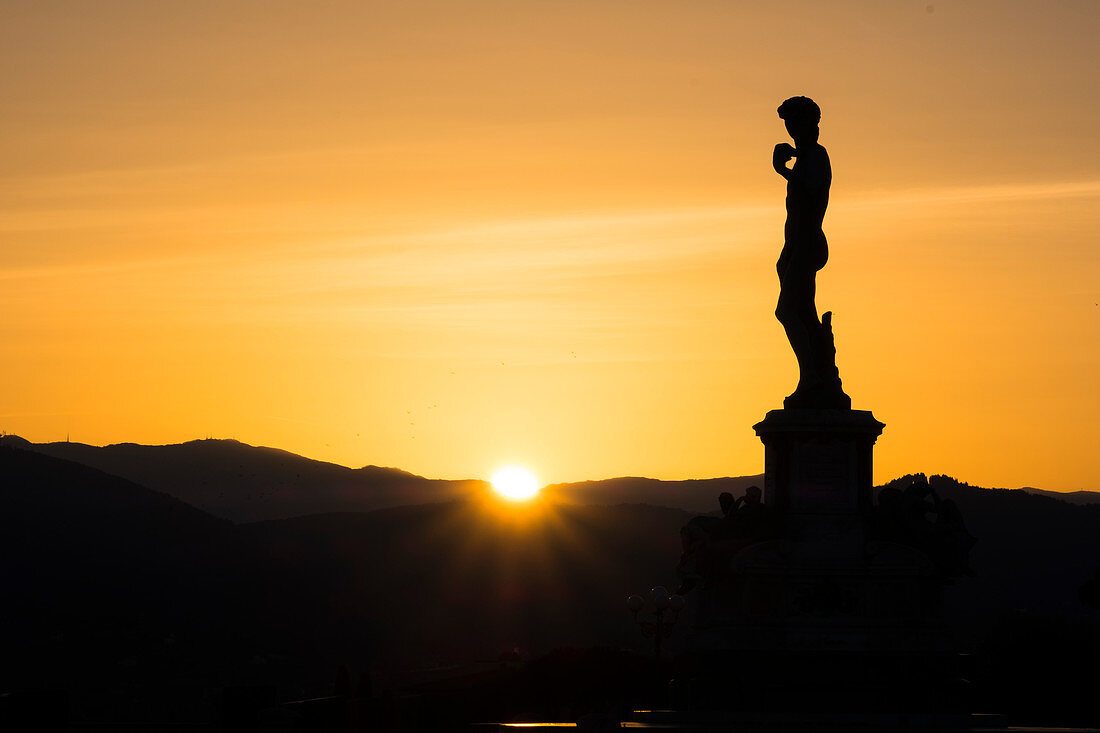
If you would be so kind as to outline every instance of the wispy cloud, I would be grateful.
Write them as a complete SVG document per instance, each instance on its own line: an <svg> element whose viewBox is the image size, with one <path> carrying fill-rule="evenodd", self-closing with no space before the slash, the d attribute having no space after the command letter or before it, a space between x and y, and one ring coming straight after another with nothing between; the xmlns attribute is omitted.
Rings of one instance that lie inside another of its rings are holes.
<svg viewBox="0 0 1100 733"><path fill-rule="evenodd" d="M182 256L131 252L106 261L62 261L55 264L38 263L0 268L0 280L8 282L63 278L112 278L164 272L199 272L210 286L251 283L262 292L305 295L374 289L445 286L450 290L503 292L568 278L636 274L657 271L673 262L736 256L763 236L772 235L781 223L782 207L777 203L750 202L737 205L566 212L556 216L517 217L416 228L382 234L334 235L318 231L315 240L268 246L257 252L234 247ZM1100 197L1100 180L1086 180L941 187L856 192L833 202L833 209L867 209L937 203L1010 202Z"/></svg>

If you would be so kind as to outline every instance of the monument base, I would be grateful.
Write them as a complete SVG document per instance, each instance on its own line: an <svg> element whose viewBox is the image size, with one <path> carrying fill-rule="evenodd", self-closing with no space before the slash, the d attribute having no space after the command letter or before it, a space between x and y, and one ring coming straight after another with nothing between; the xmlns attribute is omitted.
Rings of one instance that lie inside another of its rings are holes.
<svg viewBox="0 0 1100 733"><path fill-rule="evenodd" d="M872 507L872 448L885 426L868 411L831 409L785 409L769 411L762 421L753 426L765 447L765 475L764 502L774 512L802 514L866 514Z"/></svg>
<svg viewBox="0 0 1100 733"><path fill-rule="evenodd" d="M947 651L945 626L937 619L942 585L930 557L912 546L873 540L872 447L885 426L866 410L773 410L754 427L765 446L765 506L770 516L771 534L736 551L721 572L700 587L692 647L696 653L725 652L913 654L919 652L939 654Z"/></svg>
<svg viewBox="0 0 1100 733"><path fill-rule="evenodd" d="M669 690L685 728L763 730L826 728L964 730L969 727L965 689L947 628L938 615L944 580L929 555L916 547L884 539L877 531L872 475L872 449L885 425L868 412L839 409L788 409L772 411L754 427L765 446L765 532L740 545L699 587L694 624L678 680Z"/></svg>

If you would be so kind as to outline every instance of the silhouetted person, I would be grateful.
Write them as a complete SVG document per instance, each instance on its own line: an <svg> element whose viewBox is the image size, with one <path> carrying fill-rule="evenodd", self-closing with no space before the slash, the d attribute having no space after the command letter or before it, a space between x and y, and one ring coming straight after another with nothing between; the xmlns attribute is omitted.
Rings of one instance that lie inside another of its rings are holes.
<svg viewBox="0 0 1100 733"><path fill-rule="evenodd" d="M775 314L784 328L798 362L800 375L797 390L785 400L784 405L791 408L806 407L850 408L850 400L843 392L836 367L830 313L819 321L815 302L816 274L828 261L828 248L822 225L828 203L831 180L831 166L826 149L818 143L820 112L818 105L807 97L791 97L778 108L778 113L796 144L778 143L773 151L773 167L787 182L785 241L777 266L781 289ZM791 169L786 166L793 157L796 161Z"/></svg>

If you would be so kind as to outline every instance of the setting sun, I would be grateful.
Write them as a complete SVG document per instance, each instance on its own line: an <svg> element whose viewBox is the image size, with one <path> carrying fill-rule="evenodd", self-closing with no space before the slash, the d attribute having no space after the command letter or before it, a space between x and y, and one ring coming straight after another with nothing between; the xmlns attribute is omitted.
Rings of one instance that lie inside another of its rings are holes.
<svg viewBox="0 0 1100 733"><path fill-rule="evenodd" d="M527 469L519 466L506 466L496 471L491 478L492 487L500 496L513 501L525 501L534 497L540 491L537 479L533 473Z"/></svg>

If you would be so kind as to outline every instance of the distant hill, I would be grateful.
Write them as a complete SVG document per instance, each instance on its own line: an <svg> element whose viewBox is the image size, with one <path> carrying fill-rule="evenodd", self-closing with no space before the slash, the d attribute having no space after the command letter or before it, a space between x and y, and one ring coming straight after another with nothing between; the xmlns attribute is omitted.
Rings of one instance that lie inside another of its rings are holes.
<svg viewBox="0 0 1100 733"><path fill-rule="evenodd" d="M218 517L236 522L260 521L331 512L360 512L395 506L464 500L489 492L489 483L478 479L454 480L430 479L398 469L370 465L356 469L306 458L284 450L253 446L233 440L197 440L175 445L153 446L128 443L99 447L78 443L62 442L34 444L16 436L3 436L0 444L74 461L168 494ZM543 494L552 501L592 505L642 503L701 513L717 512L717 496L725 490L739 497L749 485L763 486L763 475L672 481L633 477L551 484L543 488ZM1023 491L1079 505L1100 504L1100 492L1082 491L1061 493L1026 487Z"/></svg>
<svg viewBox="0 0 1100 733"><path fill-rule="evenodd" d="M201 679L208 685L235 679L256 682L285 675L296 684L317 673L327 682L338 661L366 664L374 659L395 667L491 657L517 649L541 654L557 646L607 644L644 646L623 606L625 596L659 582L672 584L680 549L678 530L691 514L653 506L589 507L542 502L535 511L476 501L440 502L357 513L333 513L239 525L212 516L165 495L83 465L11 447L0 447L0 554L0 597L4 622L0 627L0 690L18 687L28 676L58 685L74 673L88 678L88 685L172 678Z"/></svg>
<svg viewBox="0 0 1100 733"><path fill-rule="evenodd" d="M927 478L930 484L942 497L954 500L962 513L968 529L978 540L971 552L971 564L976 572L976 577L958 580L950 588L947 598L951 612L973 631L987 626L991 618L1006 611L1027 610L1048 613L1081 613L1083 609L1077 591L1100 567L1100 503L1068 503L1060 495L1050 496L1022 489L989 489L972 486L947 476L934 475ZM899 477L886 485L902 488L923 474Z"/></svg>
<svg viewBox="0 0 1100 733"><path fill-rule="evenodd" d="M140 658L168 657L187 647L196 660L216 647L228 652L254 615L254 591L249 570L259 558L239 542L232 525L173 498L89 467L0 445L0 603L4 623L0 624L0 689L12 689L52 675L73 675L91 667L97 675L134 666Z"/></svg>
<svg viewBox="0 0 1100 733"><path fill-rule="evenodd" d="M330 512L362 512L386 507L468 499L490 490L486 482L479 480L452 480L430 479L393 468L370 466L356 469L310 459L283 450L249 445L232 440L198 440L180 444L153 446L125 443L100 447L68 442L35 444L13 435L0 438L0 444L77 462L165 493L214 515L237 522L259 521ZM749 484L762 484L762 475L749 477L670 481L630 477L549 485L544 493L555 501L584 504L615 505L625 503L645 503L702 512L717 511L717 496L724 490L740 495Z"/></svg>
<svg viewBox="0 0 1100 733"><path fill-rule="evenodd" d="M1028 487L1024 487L1022 490L1028 493L1044 496L1079 505L1100 504L1100 492L1094 491L1081 490L1068 492L1059 492Z"/></svg>
<svg viewBox="0 0 1100 733"><path fill-rule="evenodd" d="M642 503L679 509L697 513L710 513L719 511L718 498L722 492L729 492L737 496L743 495L745 488L751 485L763 486L763 475L670 481L639 477L622 477L609 479L547 485L542 492L549 498L581 504L596 505L609 505L627 503Z"/></svg>
<svg viewBox="0 0 1100 733"><path fill-rule="evenodd" d="M394 643L406 651L500 649L512 644L532 651L571 638L574 644L603 642L632 647L640 643L620 604L627 593L659 583L673 586L680 549L678 531L692 513L647 505L591 506L544 504L543 515L509 517L471 502L456 503L395 508L363 514L321 515L247 525L238 529L285 561L288 575L296 568L310 577L327 576L345 603L376 615L373 625L390 629L378 651ZM1079 506L1018 490L995 490L972 487L944 476L933 476L932 483L941 496L955 500L977 542L970 558L977 575L952 582L946 592L946 609L966 643L975 645L1001 615L1023 611L1076 617L1093 613L1078 599L1078 591L1100 567L1100 505ZM379 606L375 597L386 597L386 610ZM389 605L402 609L399 616L390 614Z"/></svg>
<svg viewBox="0 0 1100 733"><path fill-rule="evenodd" d="M454 500L487 490L486 483L474 480L458 481L429 479L392 468L369 466L357 469L310 459L283 450L252 446L232 440L198 440L180 444L151 446L128 443L99 447L69 442L34 444L12 435L1 439L0 443L87 465L170 495L217 516L240 523L337 511L366 511L389 506Z"/></svg>
<svg viewBox="0 0 1100 733"><path fill-rule="evenodd" d="M534 508L517 509L480 501L439 502L353 513L330 513L234 525L158 492L79 464L12 447L0 447L0 614L0 690L33 683L101 691L158 688L199 700L195 685L274 684L284 700L322 691L338 662L379 669L414 668L496 657L503 652L537 655L556 647L604 644L645 652L647 644L624 607L625 596L657 584L673 585L680 548L678 531L692 513L643 504L589 506L543 501ZM929 480L940 494L957 502L977 543L971 558L976 577L959 579L947 588L946 613L969 649L995 634L1003 634L1011 653L1016 626L1000 624L1017 613L1086 620L1097 613L1080 602L1077 592L1100 568L1100 505L1078 505L1018 490L988 490L936 475ZM1044 654L1093 654L1052 637L1034 637ZM689 595L687 613L665 647L673 654L684 643L696 600ZM1010 653L1003 665L1006 676L1025 678L1035 670L1016 667Z"/></svg>

